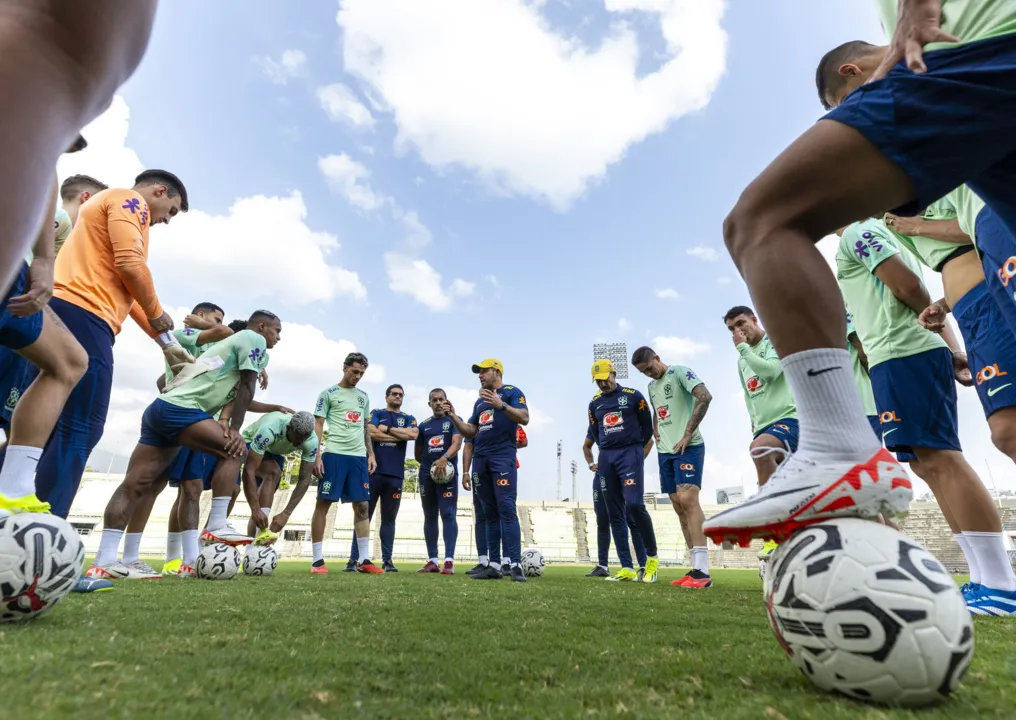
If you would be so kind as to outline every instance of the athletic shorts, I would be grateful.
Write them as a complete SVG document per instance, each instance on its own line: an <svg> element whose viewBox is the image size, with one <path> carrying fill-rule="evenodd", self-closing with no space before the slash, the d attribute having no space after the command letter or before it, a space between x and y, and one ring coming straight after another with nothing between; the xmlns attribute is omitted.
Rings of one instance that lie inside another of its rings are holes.
<svg viewBox="0 0 1016 720"><path fill-rule="evenodd" d="M875 435L881 444L883 435L881 423L879 415L875 414L877 415L867 416L869 422Z"/></svg>
<svg viewBox="0 0 1016 720"><path fill-rule="evenodd" d="M0 303L0 346L16 350L24 348L34 343L41 334L43 323L43 310L27 317L17 317L9 312L8 307L11 298L24 294L27 285L28 265L24 262L13 284Z"/></svg>
<svg viewBox="0 0 1016 720"><path fill-rule="evenodd" d="M951 352L948 348L938 348L911 356L889 360L870 367L871 384L880 419L885 447L896 454L902 462L913 461L913 448L929 448L961 450L957 425L957 399Z"/></svg>
<svg viewBox="0 0 1016 720"><path fill-rule="evenodd" d="M4 403L0 410L0 429L9 427L12 415L21 396L34 378L34 367L32 363L14 351L4 347L0 347L0 400Z"/></svg>
<svg viewBox="0 0 1016 720"><path fill-rule="evenodd" d="M598 473L601 479L601 491L611 492L619 486L626 506L635 506L644 505L644 448L637 444L616 448L601 448L597 459Z"/></svg>
<svg viewBox="0 0 1016 720"><path fill-rule="evenodd" d="M186 447L182 447L167 472L170 487L179 487L182 481L201 480L203 488L207 491L211 489L211 477L218 461L217 456L196 451Z"/></svg>
<svg viewBox="0 0 1016 720"><path fill-rule="evenodd" d="M341 501L345 503L369 502L369 478L367 460L366 456L352 456L326 452L321 455L324 468L324 477L319 480L317 498L332 502Z"/></svg>
<svg viewBox="0 0 1016 720"><path fill-rule="evenodd" d="M789 452L796 452L799 438L799 423L797 419L793 418L784 418L764 428L754 435L756 439L761 435L766 434L777 438Z"/></svg>
<svg viewBox="0 0 1016 720"><path fill-rule="evenodd" d="M1016 334L1016 239L1013 234L989 207L984 207L977 216L975 230L977 246L989 292L1001 313L1010 333Z"/></svg>
<svg viewBox="0 0 1016 720"><path fill-rule="evenodd" d="M953 313L965 342L970 369L974 377L975 387L986 417L1005 407L1016 406L1016 337L1009 328L986 283L981 283L969 291L954 304Z"/></svg>
<svg viewBox="0 0 1016 720"><path fill-rule="evenodd" d="M157 447L170 447L179 446L179 435L187 428L196 423L212 418L209 414L201 410L176 406L157 397L148 407L143 414L141 432L139 444Z"/></svg>
<svg viewBox="0 0 1016 720"><path fill-rule="evenodd" d="M705 449L704 442L686 448L683 454L658 453L661 492L669 495L675 493L680 485L694 485L700 488L702 483Z"/></svg>
<svg viewBox="0 0 1016 720"><path fill-rule="evenodd" d="M387 474L375 473L369 476L369 489L371 497L376 497L386 491L397 493L401 493L403 487L404 477Z"/></svg>

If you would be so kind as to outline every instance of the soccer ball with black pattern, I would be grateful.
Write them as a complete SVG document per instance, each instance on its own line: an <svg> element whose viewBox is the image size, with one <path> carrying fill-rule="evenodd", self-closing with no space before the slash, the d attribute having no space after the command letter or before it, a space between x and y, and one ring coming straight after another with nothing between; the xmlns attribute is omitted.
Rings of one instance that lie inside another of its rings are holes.
<svg viewBox="0 0 1016 720"><path fill-rule="evenodd" d="M198 578L213 580L227 580L233 578L240 569L241 559L238 551L234 547L220 543L205 546L198 555L194 567L195 574Z"/></svg>
<svg viewBox="0 0 1016 720"><path fill-rule="evenodd" d="M30 620L48 611L71 591L83 570L85 558L85 551L79 535L66 520L53 515L29 513L10 515L0 511L0 622L18 622Z"/></svg>
<svg viewBox="0 0 1016 720"><path fill-rule="evenodd" d="M277 566L278 560L278 554L273 547L248 545L243 560L243 571L245 575L252 576L269 576L273 574Z"/></svg>
<svg viewBox="0 0 1016 720"><path fill-rule="evenodd" d="M820 688L863 700L913 708L943 700L960 682L973 656L973 630L970 615L960 590L945 568L921 544L892 528L870 521L851 518L833 520L799 530L772 554L767 575L766 613L778 641L795 665Z"/></svg>
<svg viewBox="0 0 1016 720"><path fill-rule="evenodd" d="M524 574L528 577L537 577L542 576L546 564L541 551L535 548L528 548L522 552L520 564Z"/></svg>

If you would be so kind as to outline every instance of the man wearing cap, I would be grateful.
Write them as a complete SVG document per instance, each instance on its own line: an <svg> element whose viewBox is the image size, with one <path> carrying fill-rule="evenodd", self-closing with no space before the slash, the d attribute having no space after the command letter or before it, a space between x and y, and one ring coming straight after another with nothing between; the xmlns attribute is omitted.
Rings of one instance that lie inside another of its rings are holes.
<svg viewBox="0 0 1016 720"><path fill-rule="evenodd" d="M629 543L627 522L632 522L642 536L647 556L643 582L656 582L659 563L654 527L644 503L644 459L652 449L654 436L653 420L649 405L639 391L617 385L615 366L608 360L596 360L591 369L592 378L599 389L588 407L588 434L599 447L599 459L594 463L589 442L583 448L589 468L598 473L617 554L622 567L610 580L619 581L637 581L638 575L634 569Z"/></svg>
<svg viewBox="0 0 1016 720"><path fill-rule="evenodd" d="M475 521L483 524L488 545L489 557L484 569L472 575L473 579L499 579L504 576L499 568L502 539L506 558L510 563L510 574L513 581L526 582L520 566L521 546L521 531L516 508L517 491L516 442L517 428L530 422L524 394L520 389L503 383L503 364L496 359L488 358L472 366L472 371L479 375L481 389L468 422L462 422L449 402L447 413L463 437L473 439L472 480L473 492L478 494L483 515Z"/></svg>

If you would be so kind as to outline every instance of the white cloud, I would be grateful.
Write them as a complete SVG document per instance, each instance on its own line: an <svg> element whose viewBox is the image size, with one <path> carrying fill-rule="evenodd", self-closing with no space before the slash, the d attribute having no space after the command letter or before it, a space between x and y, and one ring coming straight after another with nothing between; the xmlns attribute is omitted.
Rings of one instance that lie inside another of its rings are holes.
<svg viewBox="0 0 1016 720"><path fill-rule="evenodd" d="M617 328L619 332L626 332L630 330L632 326L629 321L625 317L621 317L617 324Z"/></svg>
<svg viewBox="0 0 1016 720"><path fill-rule="evenodd" d="M390 113L398 128L397 147L415 149L427 163L437 167L462 166L472 170L499 190L543 199L563 210L624 155L629 146L665 129L670 122L706 106L724 71L727 37L721 25L725 0L605 0L606 9L615 19L607 37L594 48L552 29L537 4L511 0L446 0L440 3L413 3L396 0L345 0L336 18L344 33L343 48L346 71L361 79L381 110ZM654 72L642 73L640 66L644 52L631 25L625 22L633 12L656 20L666 45L663 62Z"/></svg>
<svg viewBox="0 0 1016 720"><path fill-rule="evenodd" d="M347 123L358 129L368 129L373 127L374 119L369 109L358 100L350 88L343 84L337 83L318 88L316 97L331 121Z"/></svg>
<svg viewBox="0 0 1016 720"><path fill-rule="evenodd" d="M263 72L274 85L285 85L291 79L302 75L306 68L307 57L301 50L288 49L283 52L278 60L272 58L268 56L256 56L251 59Z"/></svg>
<svg viewBox="0 0 1016 720"><path fill-rule="evenodd" d="M659 289L655 291L655 296L660 299L676 299L680 297L677 291L672 288L665 288L663 289Z"/></svg>
<svg viewBox="0 0 1016 720"><path fill-rule="evenodd" d="M686 254L692 257L708 262L712 262L718 260L721 255L713 248L705 246L696 246L686 250Z"/></svg>
<svg viewBox="0 0 1016 720"><path fill-rule="evenodd" d="M384 254L384 261L390 288L393 292L410 296L433 311L445 311L451 308L454 296L467 295L473 291L475 284L456 278L447 291L442 287L441 276L426 260L395 252L389 252Z"/></svg>
<svg viewBox="0 0 1016 720"><path fill-rule="evenodd" d="M416 211L404 211L397 205L393 205L393 216L403 224L405 233L403 241L408 249L418 251L430 244L433 238L431 231L421 221Z"/></svg>
<svg viewBox="0 0 1016 720"><path fill-rule="evenodd" d="M652 339L651 345L665 362L672 362L692 358L709 352L710 346L706 343L699 342L691 339L673 336L657 336Z"/></svg>
<svg viewBox="0 0 1016 720"><path fill-rule="evenodd" d="M61 181L70 175L87 174L113 187L132 187L135 178L144 168L136 152L126 146L129 130L130 110L124 98L118 95L114 97L110 107L83 129L81 134L90 143L85 150L76 153L60 155L57 170Z"/></svg>
<svg viewBox="0 0 1016 720"><path fill-rule="evenodd" d="M340 194L354 207L367 211L377 210L385 205L390 200L382 195L376 194L368 181L371 173L364 165L354 160L348 154L342 153L319 158L318 166L332 190Z"/></svg>
<svg viewBox="0 0 1016 720"><path fill-rule="evenodd" d="M456 278L453 282L450 288L450 294L454 296L463 297L473 294L475 287L475 283L465 281L460 278Z"/></svg>

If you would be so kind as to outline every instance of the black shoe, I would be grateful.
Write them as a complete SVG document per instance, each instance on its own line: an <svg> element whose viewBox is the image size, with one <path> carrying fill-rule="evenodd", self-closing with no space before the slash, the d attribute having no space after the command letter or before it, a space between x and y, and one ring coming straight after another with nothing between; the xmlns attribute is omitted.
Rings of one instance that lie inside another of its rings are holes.
<svg viewBox="0 0 1016 720"><path fill-rule="evenodd" d="M519 565L511 567L511 580L514 582L526 582L527 580L524 573L522 569Z"/></svg>
<svg viewBox="0 0 1016 720"><path fill-rule="evenodd" d="M489 565L484 567L481 571L472 575L472 579L477 579L481 580L488 579L502 579L503 575L497 567L493 565Z"/></svg>
<svg viewBox="0 0 1016 720"><path fill-rule="evenodd" d="M480 564L478 564L465 573L466 575L471 577L475 575L484 570L487 566Z"/></svg>
<svg viewBox="0 0 1016 720"><path fill-rule="evenodd" d="M399 572L392 562L383 562L382 569L387 573L391 572L392 573Z"/></svg>
<svg viewBox="0 0 1016 720"><path fill-rule="evenodd" d="M350 559L345 566L342 572L356 572L356 562Z"/></svg>
<svg viewBox="0 0 1016 720"><path fill-rule="evenodd" d="M589 573L584 576L587 577L594 577L596 578L609 577L609 571L598 565Z"/></svg>
<svg viewBox="0 0 1016 720"><path fill-rule="evenodd" d="M503 576L508 576L511 571L511 566L510 562L503 562L500 569Z"/></svg>

